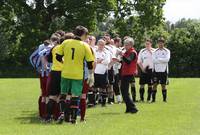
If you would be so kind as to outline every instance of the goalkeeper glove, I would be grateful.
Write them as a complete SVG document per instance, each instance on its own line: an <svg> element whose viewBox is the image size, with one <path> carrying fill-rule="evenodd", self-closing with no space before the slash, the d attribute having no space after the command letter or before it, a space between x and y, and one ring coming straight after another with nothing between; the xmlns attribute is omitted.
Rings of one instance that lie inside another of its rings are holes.
<svg viewBox="0 0 200 135"><path fill-rule="evenodd" d="M90 87L92 87L94 84L94 74L92 70L89 70L89 73L87 83L89 86Z"/></svg>

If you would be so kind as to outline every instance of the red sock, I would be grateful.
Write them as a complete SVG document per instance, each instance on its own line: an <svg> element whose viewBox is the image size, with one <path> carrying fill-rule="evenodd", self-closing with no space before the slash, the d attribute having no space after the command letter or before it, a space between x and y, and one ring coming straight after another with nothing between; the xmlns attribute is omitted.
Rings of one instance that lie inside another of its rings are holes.
<svg viewBox="0 0 200 135"><path fill-rule="evenodd" d="M80 106L81 116L81 120L84 120L85 119L86 105L86 99L81 99Z"/></svg>
<svg viewBox="0 0 200 135"><path fill-rule="evenodd" d="M42 117L42 108L41 103L42 97L40 96L38 100L38 105L39 109L38 107L39 111L39 116Z"/></svg>
<svg viewBox="0 0 200 135"><path fill-rule="evenodd" d="M47 114L46 107L46 103L45 102L41 102L41 118L46 118Z"/></svg>
<svg viewBox="0 0 200 135"><path fill-rule="evenodd" d="M60 114L60 112L59 103L55 103L54 105L53 112L53 116L55 120L57 120Z"/></svg>

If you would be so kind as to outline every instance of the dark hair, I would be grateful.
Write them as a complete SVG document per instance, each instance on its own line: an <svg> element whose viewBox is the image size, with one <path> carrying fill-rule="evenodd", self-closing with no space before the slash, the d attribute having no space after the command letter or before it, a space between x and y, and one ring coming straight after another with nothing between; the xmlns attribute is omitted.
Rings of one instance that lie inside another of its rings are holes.
<svg viewBox="0 0 200 135"><path fill-rule="evenodd" d="M73 31L74 35L80 37L85 34L88 35L88 29L85 27L81 26L77 26L74 31L74 33Z"/></svg>
<svg viewBox="0 0 200 135"><path fill-rule="evenodd" d="M160 42L165 43L165 39L163 37L159 37L161 38L158 38L158 42Z"/></svg>
<svg viewBox="0 0 200 135"><path fill-rule="evenodd" d="M69 32L70 33L65 33L65 35L60 39L60 43L61 43L65 40L70 39L74 39L74 34Z"/></svg>
<svg viewBox="0 0 200 135"><path fill-rule="evenodd" d="M57 34L53 34L50 39L51 43L52 42L60 43L60 38L62 38L56 35Z"/></svg>
<svg viewBox="0 0 200 135"><path fill-rule="evenodd" d="M59 31L54 32L60 35L61 37L65 35L65 31L61 30L57 30Z"/></svg>
<svg viewBox="0 0 200 135"><path fill-rule="evenodd" d="M148 42L152 43L152 41L149 37L148 39L147 37L146 42Z"/></svg>
<svg viewBox="0 0 200 135"><path fill-rule="evenodd" d="M50 40L48 39L46 40L42 43L46 46L50 44Z"/></svg>

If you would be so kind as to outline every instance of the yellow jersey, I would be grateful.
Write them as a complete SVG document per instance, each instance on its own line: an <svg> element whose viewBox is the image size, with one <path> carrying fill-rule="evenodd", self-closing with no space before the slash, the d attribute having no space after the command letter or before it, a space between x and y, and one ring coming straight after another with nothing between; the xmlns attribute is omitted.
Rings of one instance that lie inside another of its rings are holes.
<svg viewBox="0 0 200 135"><path fill-rule="evenodd" d="M64 78L77 80L81 80L83 79L84 69L84 60L88 62L92 62L94 61L94 57L90 48L88 44L82 41L73 39L69 39L67 40L66 40L62 43L60 48L59 49L58 54L60 55L64 55L64 60L63 67L61 75Z"/></svg>
<svg viewBox="0 0 200 135"><path fill-rule="evenodd" d="M59 62L56 58L56 53L58 53L58 51L61 46L62 45L58 45L54 47L51 52L52 54L52 65L51 70L56 71L62 71L63 65L63 63Z"/></svg>

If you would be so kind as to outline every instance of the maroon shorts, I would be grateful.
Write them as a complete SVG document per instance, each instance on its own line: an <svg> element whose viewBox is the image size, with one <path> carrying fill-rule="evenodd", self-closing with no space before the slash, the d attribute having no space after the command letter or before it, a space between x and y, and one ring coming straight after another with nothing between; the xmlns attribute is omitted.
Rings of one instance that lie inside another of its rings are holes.
<svg viewBox="0 0 200 135"><path fill-rule="evenodd" d="M87 84L87 80L84 80L83 83L83 87L82 94L87 94L88 93L89 85Z"/></svg>

